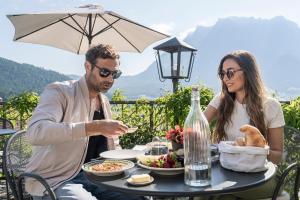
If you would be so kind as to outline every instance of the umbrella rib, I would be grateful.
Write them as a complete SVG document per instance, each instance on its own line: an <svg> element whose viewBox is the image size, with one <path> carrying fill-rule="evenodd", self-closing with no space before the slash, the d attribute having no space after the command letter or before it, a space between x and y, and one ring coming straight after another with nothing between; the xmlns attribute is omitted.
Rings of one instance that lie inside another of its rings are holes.
<svg viewBox="0 0 300 200"><path fill-rule="evenodd" d="M104 19L109 25L104 28L93 35L91 36L94 37L106 31L112 27L112 25L119 21L120 19L117 20L111 24L110 24ZM100 14L99 16L101 17Z"/></svg>
<svg viewBox="0 0 300 200"><path fill-rule="evenodd" d="M97 15L95 15L95 16L92 28L92 33L93 31L95 26Z"/></svg>
<svg viewBox="0 0 300 200"><path fill-rule="evenodd" d="M64 21L62 21L62 22L73 29L82 34L86 34L86 33L81 31L68 23Z"/></svg>
<svg viewBox="0 0 300 200"><path fill-rule="evenodd" d="M82 32L85 33L87 36L88 33L84 30L86 29L83 29L80 25L73 17L74 16L70 16L71 18L82 31L81 34ZM79 31L74 27L70 25L70 26L74 28L79 32L81 31ZM66 23L68 24L67 21Z"/></svg>
<svg viewBox="0 0 300 200"><path fill-rule="evenodd" d="M31 32L17 38L14 40L16 41L25 37L39 31L51 26L61 21L64 22L63 20L68 18L71 16L67 16L63 18L51 23L44 26Z"/></svg>
<svg viewBox="0 0 300 200"><path fill-rule="evenodd" d="M80 50L82 44L83 38L85 35L82 33L81 39L79 45L78 49L77 54L79 54ZM87 16L84 28L85 30L87 25L88 19L88 18Z"/></svg>
<svg viewBox="0 0 300 200"><path fill-rule="evenodd" d="M121 18L117 16L113 16L118 18L119 19L114 22L115 23L110 24L110 27L114 29L122 38L123 36L124 41L125 40L134 48L140 53L143 51L141 51L134 45L122 34L112 25L121 20ZM109 24L109 23L106 19L101 16L100 17L105 21ZM110 14L109 12L108 14ZM137 25L139 25L138 23Z"/></svg>
<svg viewBox="0 0 300 200"><path fill-rule="evenodd" d="M114 12L107 12L107 14L108 14L121 19L125 21L129 22L142 27L149 30L153 31L159 34L163 35L167 37L171 37L169 35L162 33L150 28L135 22L127 19L125 18L121 18L113 13Z"/></svg>

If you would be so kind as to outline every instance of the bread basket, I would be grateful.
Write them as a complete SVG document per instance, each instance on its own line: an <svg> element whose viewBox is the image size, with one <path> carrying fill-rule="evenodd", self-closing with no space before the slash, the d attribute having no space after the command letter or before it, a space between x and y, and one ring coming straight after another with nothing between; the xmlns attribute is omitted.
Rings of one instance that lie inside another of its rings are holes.
<svg viewBox="0 0 300 200"><path fill-rule="evenodd" d="M266 145L264 148L260 147L248 146L236 146L234 145L234 141L221 141L218 146L220 154L220 162L222 166L223 167L234 171L245 172L257 172L266 170L268 161L267 160L267 156L269 153L269 146Z"/></svg>

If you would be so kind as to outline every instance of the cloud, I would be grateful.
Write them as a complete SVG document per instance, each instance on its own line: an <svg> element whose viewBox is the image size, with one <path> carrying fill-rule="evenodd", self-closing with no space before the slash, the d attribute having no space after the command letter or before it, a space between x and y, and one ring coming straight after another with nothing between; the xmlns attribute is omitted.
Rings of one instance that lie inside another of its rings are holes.
<svg viewBox="0 0 300 200"><path fill-rule="evenodd" d="M190 34L194 32L196 29L196 27L192 27L194 28L190 28L180 33L179 36L180 39L183 40Z"/></svg>
<svg viewBox="0 0 300 200"><path fill-rule="evenodd" d="M153 29L166 34L170 35L174 29L174 24L172 21L171 23L165 24L154 24L150 26Z"/></svg>
<svg viewBox="0 0 300 200"><path fill-rule="evenodd" d="M218 18L214 18L212 17L208 19L202 19L198 21L197 25L199 26L203 26L207 27L214 26L218 20Z"/></svg>
<svg viewBox="0 0 300 200"><path fill-rule="evenodd" d="M294 87L290 87L286 90L289 92L300 92L300 88Z"/></svg>

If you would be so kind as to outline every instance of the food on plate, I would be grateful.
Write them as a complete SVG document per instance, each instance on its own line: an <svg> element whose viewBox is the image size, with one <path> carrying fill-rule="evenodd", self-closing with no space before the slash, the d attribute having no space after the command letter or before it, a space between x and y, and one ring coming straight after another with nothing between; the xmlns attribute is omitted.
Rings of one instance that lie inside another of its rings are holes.
<svg viewBox="0 0 300 200"><path fill-rule="evenodd" d="M246 124L247 125L243 125L239 130L245 134L245 146L251 146L260 147L264 147L267 143L264 137L261 133L256 127Z"/></svg>
<svg viewBox="0 0 300 200"><path fill-rule="evenodd" d="M148 162L151 162L156 160L161 156L149 155L139 155L141 156L137 156L137 160L139 160L141 164L142 163L143 165L147 165Z"/></svg>
<svg viewBox="0 0 300 200"><path fill-rule="evenodd" d="M151 178L150 180L150 175L148 174L141 174L137 175L132 175L131 178L131 182L136 183L150 182Z"/></svg>
<svg viewBox="0 0 300 200"><path fill-rule="evenodd" d="M148 156L138 157L138 159L142 164L150 167L163 168L180 168L184 166L183 163L183 158L180 156L176 155L176 153L172 152L165 155L159 156Z"/></svg>
<svg viewBox="0 0 300 200"><path fill-rule="evenodd" d="M125 165L123 163L111 162L104 163L106 162L102 163L99 163L91 166L91 169L98 172L109 172L122 170Z"/></svg>

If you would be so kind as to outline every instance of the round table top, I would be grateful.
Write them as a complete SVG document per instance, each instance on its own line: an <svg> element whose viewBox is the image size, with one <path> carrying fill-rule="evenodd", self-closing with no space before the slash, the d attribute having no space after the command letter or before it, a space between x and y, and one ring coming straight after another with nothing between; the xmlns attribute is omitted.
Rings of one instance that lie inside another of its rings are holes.
<svg viewBox="0 0 300 200"><path fill-rule="evenodd" d="M3 135L10 135L16 133L16 130L12 129L0 129L0 136Z"/></svg>
<svg viewBox="0 0 300 200"><path fill-rule="evenodd" d="M223 168L219 163L212 164L211 177L211 185L206 187L192 187L185 185L184 180L184 175L182 174L169 176L158 175L151 173L154 178L154 182L152 184L144 186L132 186L127 183L126 180L128 178L127 174L136 169L129 170L122 175L106 177L102 177L87 173L86 174L87 178L92 182L99 185L103 186L111 190L113 190L136 195L157 196L197 196L202 195L223 194L241 191L252 188L253 187L262 184L274 176L276 172L276 168L273 163L269 162L268 165L268 170L261 172L251 173L237 172Z"/></svg>

